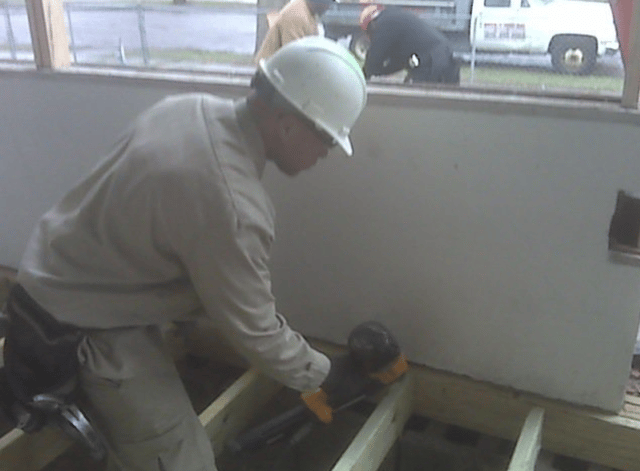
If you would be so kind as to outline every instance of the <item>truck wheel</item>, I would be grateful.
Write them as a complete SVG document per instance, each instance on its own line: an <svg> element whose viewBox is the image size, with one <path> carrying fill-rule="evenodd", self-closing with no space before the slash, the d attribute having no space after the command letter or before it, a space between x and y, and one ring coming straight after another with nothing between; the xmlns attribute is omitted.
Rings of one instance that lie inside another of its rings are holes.
<svg viewBox="0 0 640 471"><path fill-rule="evenodd" d="M552 63L555 71L562 74L579 75L587 75L592 72L596 62L596 43L593 38L577 36L567 36L554 39L550 48Z"/></svg>
<svg viewBox="0 0 640 471"><path fill-rule="evenodd" d="M350 43L349 48L356 58L360 61L364 62L370 45L370 41L368 37L365 33L355 33L352 37Z"/></svg>

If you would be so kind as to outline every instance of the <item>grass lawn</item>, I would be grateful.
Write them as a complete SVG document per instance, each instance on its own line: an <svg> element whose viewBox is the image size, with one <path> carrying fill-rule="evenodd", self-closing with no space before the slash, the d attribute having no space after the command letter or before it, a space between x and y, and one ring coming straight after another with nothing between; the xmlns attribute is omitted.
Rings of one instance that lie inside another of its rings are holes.
<svg viewBox="0 0 640 471"><path fill-rule="evenodd" d="M249 65L253 65L253 56L245 54L240 54L229 52L219 52L192 50L160 50L151 52L151 57L153 61L168 62L195 62L203 65L217 63L224 64Z"/></svg>
<svg viewBox="0 0 640 471"><path fill-rule="evenodd" d="M582 76L564 75L542 70L522 67L494 67L475 67L473 83L477 85L484 85L515 87L520 87L528 89L541 91L553 89L564 90L580 90L590 92L622 93L623 85L623 77L617 77L597 75ZM471 71L469 66L463 66L461 70L461 82L471 83Z"/></svg>
<svg viewBox="0 0 640 471"><path fill-rule="evenodd" d="M473 82L471 82L471 71L469 65L464 65L461 69L461 80L462 84L486 85L494 87L504 86L510 88L516 87L536 91L555 90L621 94L623 87L623 78L599 75L579 76L565 75L533 68L499 66L495 67L480 66L475 68ZM152 62L165 64L176 63L196 63L203 66L216 63L249 66L253 65L253 57L249 55L226 52L218 52L191 50L157 50L150 53ZM140 61L140 54L127 54L127 59ZM399 73L398 81L402 80Z"/></svg>
<svg viewBox="0 0 640 471"><path fill-rule="evenodd" d="M249 66L253 65L253 56L251 55L220 51L207 51L187 49L163 49L149 51L149 58L151 63L150 68L157 66L164 68L171 68L173 67L188 70L192 68L195 70L203 70L209 65L215 64L228 65ZM143 61L141 50L125 50L126 65L136 66L140 66ZM100 58L97 62L112 65L117 62L114 55L110 55Z"/></svg>
<svg viewBox="0 0 640 471"><path fill-rule="evenodd" d="M621 94L623 87L623 78L596 74L585 76L562 75L538 68L476 65L472 82L471 71L469 64L464 64L461 69L461 83L477 86L487 85L493 87L521 88L527 90L544 92L550 90L571 91L591 93ZM253 59L251 55L228 52L218 52L184 49L150 50L150 56L152 67L156 64L166 67L175 67L187 70L191 67L199 70L206 69L207 64L221 64L245 66L253 66ZM132 65L141 65L142 58L139 50L125 51L126 61ZM114 64L114 55L102 58L101 62ZM8 45L0 43L0 50L8 49ZM403 74L398 74L397 81L402 81ZM395 75L390 81L396 81Z"/></svg>
<svg viewBox="0 0 640 471"><path fill-rule="evenodd" d="M594 74L586 76L564 75L538 67L511 66L501 65L475 65L473 80L471 78L471 69L469 63L462 63L460 71L461 84L478 86L487 85L493 88L502 86L510 89L517 88L530 91L554 91L589 93L622 94L624 78L605 74L596 67ZM390 81L402 82L406 72L399 72L390 77ZM356 58L361 67L364 63Z"/></svg>

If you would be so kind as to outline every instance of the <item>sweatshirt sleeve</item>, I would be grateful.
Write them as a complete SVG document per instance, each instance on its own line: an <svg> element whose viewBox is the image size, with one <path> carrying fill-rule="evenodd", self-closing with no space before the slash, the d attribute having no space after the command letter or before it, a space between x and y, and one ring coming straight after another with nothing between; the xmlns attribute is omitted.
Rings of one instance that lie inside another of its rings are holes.
<svg viewBox="0 0 640 471"><path fill-rule="evenodd" d="M171 197L165 198L165 213L172 214L172 223L167 226L189 278L207 314L230 342L254 367L288 387L302 391L318 389L328 373L331 363L326 356L311 347L301 334L291 328L284 317L277 312L271 289L271 278L268 266L270 248L273 238L273 232L256 195L249 187L241 190L245 198L232 198L222 190L217 192L193 183L192 179L189 183L180 185L184 191L173 191Z"/></svg>
<svg viewBox="0 0 640 471"><path fill-rule="evenodd" d="M202 237L194 249L192 261L189 269L190 277L208 313L237 350L254 366L283 384L297 390L316 390L329 372L329 360L321 353L313 349L301 335L290 327L284 317L276 311L275 300L272 294L267 252L264 235L258 228L239 225L233 238L223 241ZM210 246L215 241L217 247Z"/></svg>

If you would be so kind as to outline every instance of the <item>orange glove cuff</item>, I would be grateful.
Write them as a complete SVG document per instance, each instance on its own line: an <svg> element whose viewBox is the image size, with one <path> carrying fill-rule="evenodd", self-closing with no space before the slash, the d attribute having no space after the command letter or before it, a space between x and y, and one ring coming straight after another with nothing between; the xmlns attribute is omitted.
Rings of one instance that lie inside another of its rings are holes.
<svg viewBox="0 0 640 471"><path fill-rule="evenodd" d="M400 354L394 363L389 368L377 373L371 373L370 377L377 380L386 385L393 383L405 373L407 372L409 367L406 356L404 354Z"/></svg>
<svg viewBox="0 0 640 471"><path fill-rule="evenodd" d="M326 424L331 423L333 410L327 403L328 396L324 390L319 389L315 392L307 392L301 393L301 397L307 406L318 418L322 422Z"/></svg>

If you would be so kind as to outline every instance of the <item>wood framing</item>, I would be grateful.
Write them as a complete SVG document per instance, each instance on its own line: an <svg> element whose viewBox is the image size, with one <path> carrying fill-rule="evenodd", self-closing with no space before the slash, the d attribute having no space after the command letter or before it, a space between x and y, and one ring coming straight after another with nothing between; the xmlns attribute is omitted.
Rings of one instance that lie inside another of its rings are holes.
<svg viewBox="0 0 640 471"><path fill-rule="evenodd" d="M199 417L213 444L215 454L219 454L228 440L245 428L254 414L267 403L282 386L254 370L249 370L204 410Z"/></svg>
<svg viewBox="0 0 640 471"><path fill-rule="evenodd" d="M635 1L631 3L631 17L629 20L628 53L625 62L625 75L621 105L625 108L635 109L638 108L638 104L640 89L640 4Z"/></svg>
<svg viewBox="0 0 640 471"><path fill-rule="evenodd" d="M623 410L617 415L556 401L413 364L410 373L401 381L392 386L331 471L372 471L376 469L400 434L408 417L413 413L494 436L518 441L509 471L532 471L539 448L621 470L640 471L640 398L628 397ZM220 453L225 443L247 425L252 417L280 389L280 385L253 370L249 370L200 414L200 419L213 443L216 454ZM0 471L37 471L64 452L72 442L56 430L46 429L36 434L27 435L15 429L0 439ZM326 344L327 350L333 352L341 348ZM208 353L215 358L214 346ZM323 342L313 342L322 349Z"/></svg>
<svg viewBox="0 0 640 471"><path fill-rule="evenodd" d="M616 416L584 410L567 405L506 390L472 380L435 372L427 375L424 368L414 366L407 376L391 387L331 471L373 471L377 469L391 447L400 435L409 416L414 412L448 423L467 427L511 439L520 436L508 471L532 471L541 446L549 450L623 470L638 470L639 424L640 399L629 403L630 411ZM248 424L249 420L280 388L278 384L250 369L199 415L200 419L213 442L216 453L220 453L224 444ZM55 429L45 429L37 434L25 434L18 430L13 430L0 439L0 471L37 471L52 461L70 446L71 441Z"/></svg>
<svg viewBox="0 0 640 471"><path fill-rule="evenodd" d="M542 432L543 426L544 410L540 408L534 408L527 417L524 424L518 440L507 471L534 471L536 463L541 447Z"/></svg>
<svg viewBox="0 0 640 471"><path fill-rule="evenodd" d="M259 374L254 370L248 370L201 413L199 417L214 445L214 452L220 453L225 443L248 423L251 418L281 387L278 383ZM36 434L26 434L16 428L0 438L0 471L38 471L52 461L69 448L73 442L58 430L51 428L46 428Z"/></svg>
<svg viewBox="0 0 640 471"><path fill-rule="evenodd" d="M415 396L414 412L447 423L464 427L494 436L513 440L517 440L522 422L532 408L539 407L545 409L545 422L542 446L545 450L622 470L640 471L640 413L630 409L630 403L625 404L625 408L618 414L604 412L548 399L461 376L424 367L416 367L416 390L421 392Z"/></svg>
<svg viewBox="0 0 640 471"><path fill-rule="evenodd" d="M545 409L545 421L542 448L548 451L625 471L640 471L640 399L635 404L633 398L628 398L623 410L615 414L549 399L513 389L418 365L412 365L416 393L413 399L413 413L480 432L492 436L517 441L522 425L531 410L537 407ZM209 333L205 328L193 331L188 343L195 346L198 354L211 356L219 360L224 359L226 352L219 357L216 341L209 340ZM330 354L343 350L340 346L317 340L310 340L315 347Z"/></svg>
<svg viewBox="0 0 640 471"><path fill-rule="evenodd" d="M52 461L69 448L72 443L71 439L58 430L51 428L46 428L35 434L25 434L20 430L14 429L0 438L0 471L38 471Z"/></svg>
<svg viewBox="0 0 640 471"><path fill-rule="evenodd" d="M373 471L377 470L390 449L400 435L413 409L413 377L410 372L396 384L392 385L386 395L379 403L374 411L353 440L345 452L332 469L332 471Z"/></svg>
<svg viewBox="0 0 640 471"><path fill-rule="evenodd" d="M70 66L70 59L69 44L64 19L63 2L59 0L26 0L26 6L28 16L36 66L40 69L52 69Z"/></svg>

